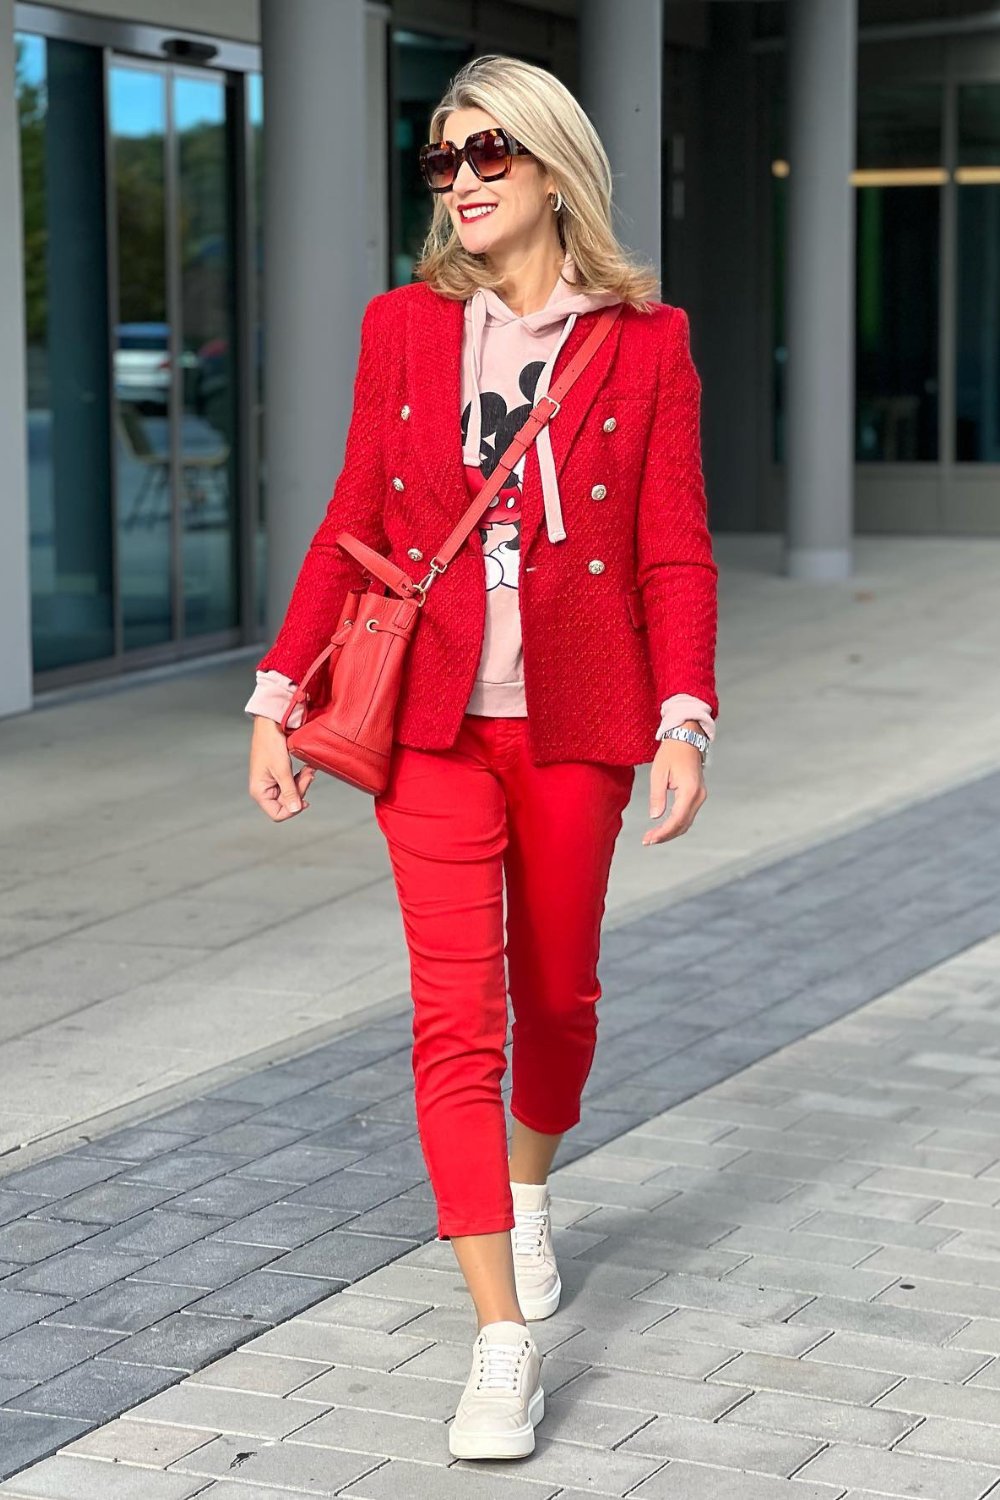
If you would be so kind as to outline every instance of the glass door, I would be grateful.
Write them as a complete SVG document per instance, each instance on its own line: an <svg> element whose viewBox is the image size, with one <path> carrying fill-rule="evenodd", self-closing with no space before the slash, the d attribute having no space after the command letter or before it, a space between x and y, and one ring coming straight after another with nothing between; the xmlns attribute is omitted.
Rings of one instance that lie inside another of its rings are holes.
<svg viewBox="0 0 1000 1500"><path fill-rule="evenodd" d="M234 185L227 84L223 75L113 57L109 69L108 92L113 240L113 359L117 569L123 649L126 653L227 631L238 624L236 490L236 409L233 361L235 326Z"/></svg>

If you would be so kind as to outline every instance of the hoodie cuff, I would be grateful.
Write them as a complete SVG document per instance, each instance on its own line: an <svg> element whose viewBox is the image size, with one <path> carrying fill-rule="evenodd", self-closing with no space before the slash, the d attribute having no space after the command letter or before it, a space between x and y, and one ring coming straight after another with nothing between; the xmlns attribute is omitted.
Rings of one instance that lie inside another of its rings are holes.
<svg viewBox="0 0 1000 1500"><path fill-rule="evenodd" d="M662 718L655 735L656 740L661 740L667 730L682 724L689 719L697 720L711 743L715 737L715 721L712 716L710 706L704 701L691 694L673 694L660 704Z"/></svg>
<svg viewBox="0 0 1000 1500"><path fill-rule="evenodd" d="M280 724L297 685L283 674L273 669L266 671L256 670L256 687L243 711L250 715L271 718ZM300 727L303 717L303 707L300 703L289 716L286 727L291 730Z"/></svg>

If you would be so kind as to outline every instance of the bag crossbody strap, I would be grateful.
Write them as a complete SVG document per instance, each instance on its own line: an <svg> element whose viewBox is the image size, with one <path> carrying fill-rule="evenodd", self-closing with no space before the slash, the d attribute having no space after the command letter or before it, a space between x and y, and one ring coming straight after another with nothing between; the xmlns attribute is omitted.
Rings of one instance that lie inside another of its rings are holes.
<svg viewBox="0 0 1000 1500"><path fill-rule="evenodd" d="M539 399L498 461L488 480L430 562L430 571L420 584L413 583L406 573L375 550L348 533L340 533L335 542L359 562L365 571L404 597L416 597L421 604L435 577L444 571L464 543L523 455L542 429L558 411L565 396L594 356L623 310L625 304L620 302L603 310L595 326L547 394Z"/></svg>

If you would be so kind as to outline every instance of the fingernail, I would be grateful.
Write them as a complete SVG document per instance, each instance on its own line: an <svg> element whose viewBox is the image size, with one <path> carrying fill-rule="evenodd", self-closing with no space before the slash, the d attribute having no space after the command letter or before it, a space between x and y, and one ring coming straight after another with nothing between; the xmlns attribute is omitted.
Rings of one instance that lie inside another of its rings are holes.
<svg viewBox="0 0 1000 1500"><path fill-rule="evenodd" d="M300 811L300 804L294 801L289 803L289 807L290 811L295 812Z"/></svg>

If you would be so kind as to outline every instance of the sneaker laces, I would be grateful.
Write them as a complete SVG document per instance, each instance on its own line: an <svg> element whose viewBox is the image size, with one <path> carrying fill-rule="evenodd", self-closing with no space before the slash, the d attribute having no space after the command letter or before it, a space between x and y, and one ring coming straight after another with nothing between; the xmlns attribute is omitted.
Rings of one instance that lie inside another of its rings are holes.
<svg viewBox="0 0 1000 1500"><path fill-rule="evenodd" d="M479 1366L477 1388L517 1390L520 1364L525 1345L487 1343L484 1339L479 1345Z"/></svg>
<svg viewBox="0 0 1000 1500"><path fill-rule="evenodd" d="M518 1211L515 1216L513 1253L520 1255L537 1255L541 1253L548 1216L548 1209Z"/></svg>

